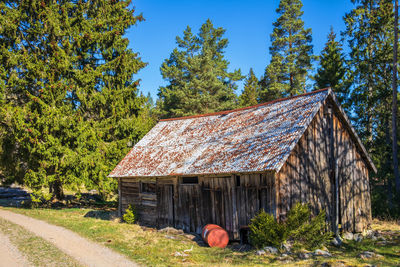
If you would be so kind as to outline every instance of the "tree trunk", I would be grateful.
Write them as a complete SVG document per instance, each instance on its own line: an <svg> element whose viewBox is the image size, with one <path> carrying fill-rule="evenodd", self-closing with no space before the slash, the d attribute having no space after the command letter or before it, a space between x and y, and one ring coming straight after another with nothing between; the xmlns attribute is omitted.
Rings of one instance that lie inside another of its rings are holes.
<svg viewBox="0 0 400 267"><path fill-rule="evenodd" d="M389 210L392 210L393 206L393 196L392 183L392 179L390 175L386 175L384 179L384 184L386 185L387 193L387 198L388 206ZM390 116L385 116L384 120L385 134L385 140L387 148L388 149L390 148L391 144L390 130L389 126L390 122ZM391 160L390 153L387 153L386 156L385 167L389 170L391 170ZM390 106L388 102L387 110L390 110Z"/></svg>
<svg viewBox="0 0 400 267"><path fill-rule="evenodd" d="M64 194L63 192L62 183L58 180L55 181L50 183L49 186L49 192L52 194L55 199L60 200L64 199Z"/></svg>
<svg viewBox="0 0 400 267"><path fill-rule="evenodd" d="M395 0L395 14L394 31L393 66L393 72L392 87L393 91L392 110L392 145L394 176L395 180L396 192L398 195L400 192L400 181L398 165L398 155L397 150L398 152L397 135L397 109L398 111L397 102L397 60L398 38L398 0Z"/></svg>

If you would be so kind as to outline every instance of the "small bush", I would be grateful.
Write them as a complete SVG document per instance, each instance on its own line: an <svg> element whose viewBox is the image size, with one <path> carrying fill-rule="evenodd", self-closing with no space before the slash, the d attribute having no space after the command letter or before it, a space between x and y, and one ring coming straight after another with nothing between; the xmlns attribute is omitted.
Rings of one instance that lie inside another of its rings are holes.
<svg viewBox="0 0 400 267"><path fill-rule="evenodd" d="M284 241L286 237L285 229L282 224L277 222L273 215L269 214L263 210L258 213L255 217L251 219L251 224L249 225L250 231L249 237L252 245L258 248L261 248L268 245L271 246L280 247Z"/></svg>
<svg viewBox="0 0 400 267"><path fill-rule="evenodd" d="M325 231L326 225L325 219L326 217L325 211L321 211L315 218L311 218L311 211L307 204L298 203L289 211L286 223L285 221L288 233L288 239L294 242L294 248L298 248L315 249L321 246L327 242L332 238L331 232Z"/></svg>
<svg viewBox="0 0 400 267"><path fill-rule="evenodd" d="M134 224L135 223L137 219L136 212L133 206L131 205L129 205L125 212L127 212L123 215L123 219L126 223L130 224Z"/></svg>
<svg viewBox="0 0 400 267"><path fill-rule="evenodd" d="M267 213L263 210L254 217L249 225L250 231L250 241L253 246L260 248L271 245L279 248L287 241L292 241L294 249L306 248L307 249L314 249L320 247L328 241L332 236L331 232L325 231L325 212L323 211L319 213L319 215L313 218L311 216L311 212L307 204L297 203L288 213L286 221L281 222L277 222L273 215Z"/></svg>
<svg viewBox="0 0 400 267"><path fill-rule="evenodd" d="M52 194L50 193L44 193L43 191L39 190L37 190L30 194L31 199L30 204L30 208L47 207L49 206L50 201L52 197Z"/></svg>

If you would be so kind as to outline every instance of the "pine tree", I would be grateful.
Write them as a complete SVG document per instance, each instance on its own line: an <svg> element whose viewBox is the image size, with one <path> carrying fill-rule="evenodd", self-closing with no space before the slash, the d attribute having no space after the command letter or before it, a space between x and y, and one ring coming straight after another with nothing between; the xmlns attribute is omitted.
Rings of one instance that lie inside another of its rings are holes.
<svg viewBox="0 0 400 267"><path fill-rule="evenodd" d="M261 95L263 101L267 101L271 97L277 97L290 95L294 95L305 92L308 73L312 68L312 61L314 60L312 43L311 29L304 29L304 23L301 18L303 14L301 0L281 0L276 11L280 15L276 22L273 23L274 28L271 37L272 46L270 48L271 60L270 64L266 68L262 84L263 88Z"/></svg>
<svg viewBox="0 0 400 267"><path fill-rule="evenodd" d="M332 27L328 36L328 40L321 54L319 63L319 67L316 74L315 79L316 83L314 88L319 89L330 87L335 93L341 105L347 108L348 106L347 104L349 100L349 86L346 80L346 62L345 57L342 46L339 42L336 41L336 35Z"/></svg>
<svg viewBox="0 0 400 267"><path fill-rule="evenodd" d="M374 162L378 169L378 175L387 186L387 192L371 199L377 200L372 205L381 205L385 198L391 206L393 170L391 152L390 120L391 116L391 93L390 86L392 79L394 14L392 0L352 0L356 7L344 17L346 28L345 35L351 49L349 56L348 67L353 83L350 89L351 110L348 114L367 149L371 154ZM380 213L384 209L375 209Z"/></svg>
<svg viewBox="0 0 400 267"><path fill-rule="evenodd" d="M244 84L244 90L240 96L239 97L239 103L241 107L256 105L258 102L259 82L253 71L253 69L251 68L247 77Z"/></svg>
<svg viewBox="0 0 400 267"><path fill-rule="evenodd" d="M398 152L397 131L398 131L397 124L398 116L397 118L398 110L398 106L397 102L398 94L397 88L398 86L397 81L398 63L397 59L398 49L398 0L395 0L395 10L394 33L394 37L393 60L393 71L392 78L393 76L392 88L393 92L392 103L392 151L394 174L396 193L400 195L400 178L398 160Z"/></svg>
<svg viewBox="0 0 400 267"><path fill-rule="evenodd" d="M177 36L176 40L178 47L174 49L169 58L165 60L161 67L161 72L164 79L168 81L168 85L159 88L157 107L161 117L172 117L206 113L230 109L234 108L237 104L237 100L234 92L238 86L233 82L243 79L240 69L233 72L228 72L228 67L229 63L224 57L224 51L228 44L228 40L222 37L226 30L220 27L215 29L209 18L201 27L197 35L194 36L189 25L184 32L182 38Z"/></svg>
<svg viewBox="0 0 400 267"><path fill-rule="evenodd" d="M7 134L2 136L3 148L0 165L7 177L36 189L47 186L57 198L63 198L62 190L63 186L76 187L84 185L89 189L96 188L104 195L115 189L116 182L106 177L109 172L128 150L127 143L137 141L149 128L151 123L144 109L145 99L137 94L138 81L133 79L133 75L146 65L128 46L128 40L123 37L127 29L143 19L141 15L135 17L133 9L129 7L129 1L61 1L61 2L34 0L28 2L12 0L0 3L0 60L2 64L0 71L0 83L4 93L4 104L0 109L1 124Z"/></svg>

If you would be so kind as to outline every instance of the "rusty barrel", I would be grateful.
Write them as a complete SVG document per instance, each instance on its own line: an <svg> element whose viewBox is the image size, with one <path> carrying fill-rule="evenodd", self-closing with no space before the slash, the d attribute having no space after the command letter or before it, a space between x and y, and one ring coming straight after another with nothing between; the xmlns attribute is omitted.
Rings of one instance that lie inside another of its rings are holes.
<svg viewBox="0 0 400 267"><path fill-rule="evenodd" d="M213 224L207 224L207 225L203 227L202 233L201 235L204 241L205 242L211 247L216 247L225 248L227 245L229 241L229 237L227 232L221 227L217 225Z"/></svg>

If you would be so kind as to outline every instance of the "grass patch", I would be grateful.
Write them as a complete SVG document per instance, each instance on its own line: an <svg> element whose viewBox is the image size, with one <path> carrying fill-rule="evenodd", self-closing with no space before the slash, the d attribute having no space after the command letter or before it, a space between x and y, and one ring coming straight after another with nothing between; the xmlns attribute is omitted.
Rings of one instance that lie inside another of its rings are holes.
<svg viewBox="0 0 400 267"><path fill-rule="evenodd" d="M334 266L339 262L345 265L360 266L371 264L382 266L400 266L400 225L395 222L383 222L375 220L373 224L373 228L380 231L385 237L387 241L384 245L381 240L374 240L366 239L361 242L349 241L339 248L328 246L329 251L334 255L330 258L316 257L305 260L299 260L296 255L291 255L295 260L290 262L273 255L256 256L255 250L244 252L236 251L231 248L224 249L204 247L182 235L170 235L159 232L154 229L143 229L139 226L120 223L116 220L108 220L109 216L93 218L85 216L91 209L24 209L8 208L9 210L43 220L56 225L62 226L98 243L102 244L124 254L137 263L144 265L188 265L221 266L235 265L250 266L259 266L268 264L274 266L318 265L326 262ZM363 260L358 255L364 251L370 251L382 255L382 257ZM192 248L191 252L186 252L187 257L175 256L175 252L181 252Z"/></svg>
<svg viewBox="0 0 400 267"><path fill-rule="evenodd" d="M0 218L0 231L6 235L7 235L13 245L17 247L21 254L23 254L27 259L30 262L35 266L82 266L71 257L67 255L52 244L30 232L22 227L11 222Z"/></svg>

